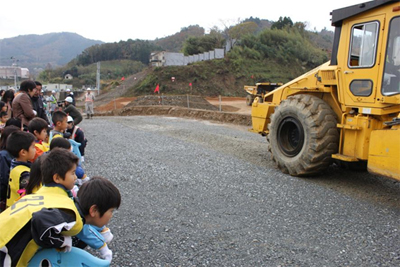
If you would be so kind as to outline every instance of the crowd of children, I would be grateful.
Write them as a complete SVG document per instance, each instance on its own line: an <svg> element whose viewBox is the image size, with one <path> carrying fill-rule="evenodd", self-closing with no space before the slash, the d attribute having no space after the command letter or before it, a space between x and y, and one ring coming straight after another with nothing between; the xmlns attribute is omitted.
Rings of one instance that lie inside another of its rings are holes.
<svg viewBox="0 0 400 267"><path fill-rule="evenodd" d="M113 236L106 226L111 218L114 210L120 207L121 197L118 189L107 179L100 177L87 177L82 165L85 153L86 139L82 130L74 124L74 120L63 111L54 111L51 117L52 127L44 119L37 117L29 121L27 127L23 128L17 123L13 125L11 118L1 126L0 147L0 227L0 266L27 266L30 260L38 250L45 248L57 248L62 249L66 252L70 251L72 246L82 248L87 245L99 251L102 258L111 262L112 253L107 244L112 240ZM7 116L7 106L0 103L0 116Z"/></svg>

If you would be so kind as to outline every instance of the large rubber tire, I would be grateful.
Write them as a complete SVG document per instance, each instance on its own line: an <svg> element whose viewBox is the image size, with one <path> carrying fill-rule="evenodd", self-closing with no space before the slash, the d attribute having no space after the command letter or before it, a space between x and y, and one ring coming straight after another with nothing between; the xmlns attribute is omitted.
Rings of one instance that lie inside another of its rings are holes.
<svg viewBox="0 0 400 267"><path fill-rule="evenodd" d="M252 106L252 104L255 98L253 95L248 94L246 98L246 103L248 106Z"/></svg>
<svg viewBox="0 0 400 267"><path fill-rule="evenodd" d="M274 112L271 117L271 121L268 126L269 132L267 137L269 149L273 161L280 170L293 176L309 176L320 172L326 169L332 162L332 154L337 153L339 141L339 133L336 126L337 122L336 115L327 103L317 97L310 95L294 95L283 101L276 107Z"/></svg>

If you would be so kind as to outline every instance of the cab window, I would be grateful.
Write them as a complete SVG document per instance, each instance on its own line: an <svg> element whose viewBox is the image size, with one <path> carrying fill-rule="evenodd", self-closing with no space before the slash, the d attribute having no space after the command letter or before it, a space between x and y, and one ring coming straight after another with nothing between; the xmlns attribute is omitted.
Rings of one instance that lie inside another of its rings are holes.
<svg viewBox="0 0 400 267"><path fill-rule="evenodd" d="M400 17L396 17L391 20L389 28L389 35L388 40L385 57L384 75L382 83L382 95L392 95L400 93Z"/></svg>
<svg viewBox="0 0 400 267"><path fill-rule="evenodd" d="M356 96L362 96L366 97L371 95L373 87L373 84L371 80L353 80L350 85L350 91Z"/></svg>
<svg viewBox="0 0 400 267"><path fill-rule="evenodd" d="M349 68L366 68L374 66L375 62L376 54L377 43L378 31L379 26L378 22L369 22L367 23L354 25L352 29L351 42L350 52L348 64Z"/></svg>

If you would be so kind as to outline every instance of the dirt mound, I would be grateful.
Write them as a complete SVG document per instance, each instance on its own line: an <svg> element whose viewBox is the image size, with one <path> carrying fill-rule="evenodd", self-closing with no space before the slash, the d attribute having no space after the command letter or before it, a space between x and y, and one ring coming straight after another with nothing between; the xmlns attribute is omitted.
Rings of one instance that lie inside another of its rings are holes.
<svg viewBox="0 0 400 267"><path fill-rule="evenodd" d="M129 104L130 102L135 100L137 98L135 97L122 97L109 101L108 103L95 107L95 111L98 112L104 112L122 108Z"/></svg>
<svg viewBox="0 0 400 267"><path fill-rule="evenodd" d="M221 98L221 101L217 98L204 98L197 96L163 96L153 95L155 96L125 97L116 98L106 103L95 107L95 116L124 116L147 115L173 116L180 117L184 117L194 119L202 119L224 123L228 123L249 126L251 125L251 117L250 115L251 107L246 106L244 98Z"/></svg>
<svg viewBox="0 0 400 267"><path fill-rule="evenodd" d="M166 96L162 95L158 96L157 94L153 96L144 96L138 97L133 101L129 103L126 107L139 106L160 106L158 105L167 106L172 106L190 108L196 109L213 110L217 110L218 108L210 103L202 97L198 96L184 95Z"/></svg>
<svg viewBox="0 0 400 267"><path fill-rule="evenodd" d="M182 117L194 119L199 119L212 121L224 123L229 123L233 124L251 126L251 116L246 114L242 114L226 112L222 112L211 110L190 109L181 107L163 106L132 106L130 107L124 107L126 108L100 113L96 113L96 115L101 116L125 116L148 115L170 116L175 117Z"/></svg>

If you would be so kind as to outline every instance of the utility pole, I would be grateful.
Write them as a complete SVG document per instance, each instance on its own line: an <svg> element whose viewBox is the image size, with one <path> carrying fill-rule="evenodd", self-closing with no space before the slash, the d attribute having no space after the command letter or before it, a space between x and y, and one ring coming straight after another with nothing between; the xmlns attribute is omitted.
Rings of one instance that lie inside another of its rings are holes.
<svg viewBox="0 0 400 267"><path fill-rule="evenodd" d="M13 60L12 67L14 67L14 89L17 90L17 62L18 60L14 57L12 55L11 59Z"/></svg>
<svg viewBox="0 0 400 267"><path fill-rule="evenodd" d="M97 62L97 69L96 82L96 86L98 94L96 95L99 95L100 89L100 62L101 61Z"/></svg>

